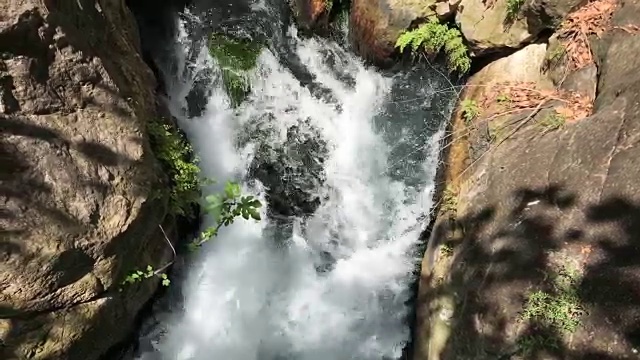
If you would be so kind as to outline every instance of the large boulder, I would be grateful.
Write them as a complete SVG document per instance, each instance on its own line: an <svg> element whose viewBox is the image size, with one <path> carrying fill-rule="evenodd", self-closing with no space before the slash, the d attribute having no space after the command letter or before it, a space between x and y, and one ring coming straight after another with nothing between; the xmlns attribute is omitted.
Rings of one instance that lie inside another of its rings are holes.
<svg viewBox="0 0 640 360"><path fill-rule="evenodd" d="M395 51L395 44L400 34L411 27L415 22L422 21L429 17L437 16L444 21L453 15L459 1L455 0L446 1L428 0L353 0L351 6L349 29L350 40L358 54L367 60L381 66L387 66L393 63L392 57Z"/></svg>
<svg viewBox="0 0 640 360"><path fill-rule="evenodd" d="M171 235L173 220L166 218L167 200L159 191L160 177L146 134L146 122L157 118L153 75L140 56L135 21L121 0L44 1L30 0L1 0L0 5L0 157L0 342L0 359L97 359L110 347L128 335L137 312L150 297L158 284L154 279L118 292L119 283L134 267L157 266L169 259L170 251L159 227L162 223Z"/></svg>
<svg viewBox="0 0 640 360"><path fill-rule="evenodd" d="M639 302L640 270L633 261L640 257L637 235L640 228L640 189L638 185L640 149L640 76L636 70L640 63L640 42L634 34L613 29L590 45L597 58L598 90L593 114L551 129L545 128L545 107L554 105L551 101L541 108L524 110L512 125L522 124L513 134L486 153L447 158L448 167L458 170L449 177L456 188L443 199L454 210L439 220L442 225L434 234L433 242L447 244L448 252L433 264L425 259L418 308L422 310L418 330L429 351L416 352L416 359L494 359L498 358L591 359L630 359L638 357L640 320ZM615 14L613 26L640 25L640 0L624 2ZM460 136L454 142L468 150L477 137ZM479 131L464 121L456 121L453 126L464 133ZM423 319L436 318L430 325ZM428 345L437 340L436 350ZM484 69L474 76L483 77Z"/></svg>
<svg viewBox="0 0 640 360"><path fill-rule="evenodd" d="M489 2L482 0L462 0L459 7L455 20L468 44L473 55L480 56L495 52L519 48L530 42L538 34L530 31L526 19L520 16L519 12L514 14L510 13L507 0L496 0Z"/></svg>

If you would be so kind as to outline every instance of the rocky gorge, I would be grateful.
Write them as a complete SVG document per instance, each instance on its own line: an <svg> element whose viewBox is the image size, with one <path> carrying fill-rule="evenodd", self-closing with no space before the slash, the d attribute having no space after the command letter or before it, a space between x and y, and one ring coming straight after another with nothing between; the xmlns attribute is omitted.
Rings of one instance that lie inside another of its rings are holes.
<svg viewBox="0 0 640 360"><path fill-rule="evenodd" d="M435 206L425 234L426 250L418 274L412 342L403 355L408 359L635 359L640 351L639 216L635 150L638 142L640 36L640 3L636 0L487 1L475 0L291 0L292 14L301 30L325 36L333 35L339 17L348 13L348 37L353 51L368 63L385 69L412 62L448 63L451 78L464 77L464 85L450 84L458 99L441 146L442 161L436 176ZM0 166L0 257L0 357L4 359L117 359L112 347L130 338L142 308L153 296L162 280L159 276L127 288L119 286L132 270L148 265L156 270L173 261L173 246L197 225L199 182L179 184L175 175L193 163L193 155L163 101L163 84L141 38L141 29L128 4L118 0L51 1L23 0L0 3ZM283 216L306 216L320 207L320 197L304 198L326 178L322 168L327 144L297 137L297 126L286 132L291 141L280 148L265 144L248 173L268 186L269 210ZM406 37L406 51L399 50L399 38L422 27L431 38ZM179 166L163 155L168 137L179 157ZM313 172L311 179L285 179L281 174ZM185 3L173 2L162 6L182 8ZM294 160L294 168L282 165Z"/></svg>

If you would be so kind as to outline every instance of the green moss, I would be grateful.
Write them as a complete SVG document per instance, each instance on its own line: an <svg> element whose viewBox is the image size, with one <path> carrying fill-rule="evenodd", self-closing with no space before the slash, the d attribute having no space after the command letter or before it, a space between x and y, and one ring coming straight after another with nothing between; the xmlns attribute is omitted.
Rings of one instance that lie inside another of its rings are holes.
<svg viewBox="0 0 640 360"><path fill-rule="evenodd" d="M170 211L174 214L189 217L193 216L193 205L198 202L200 195L200 169L198 166L198 159L192 156L193 151L190 145L176 128L157 120L149 123L148 128L152 150L160 162L164 170L168 174L170 181L169 199Z"/></svg>
<svg viewBox="0 0 640 360"><path fill-rule="evenodd" d="M225 35L219 34L211 34L209 41L209 49L211 56L216 59L221 69L225 88L232 102L233 106L239 105L246 97L250 89L250 85L248 76L248 72L256 66L257 60L262 48L262 44L246 40L233 39Z"/></svg>
<svg viewBox="0 0 640 360"><path fill-rule="evenodd" d="M470 70L471 62L466 45L464 44L461 32L456 28L451 28L445 24L441 24L436 18L432 18L426 23L421 25L415 29L407 31L401 34L397 40L395 45L402 53L408 45L414 54L422 47L428 54L438 54L442 49L446 53L448 66L450 72L456 71L462 74L466 73Z"/></svg>

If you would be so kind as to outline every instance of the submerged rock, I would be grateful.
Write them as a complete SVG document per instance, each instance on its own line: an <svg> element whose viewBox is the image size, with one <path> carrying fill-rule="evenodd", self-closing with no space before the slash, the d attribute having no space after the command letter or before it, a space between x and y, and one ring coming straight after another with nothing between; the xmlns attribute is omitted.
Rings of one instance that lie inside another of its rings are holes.
<svg viewBox="0 0 640 360"><path fill-rule="evenodd" d="M249 176L258 180L268 189L266 193L270 214L277 217L301 217L312 214L321 203L318 191L325 180L324 163L327 153L327 145L318 130L311 125L308 120L287 128L286 139L283 143L273 142L273 138L264 137L264 142L259 144L254 158L249 170Z"/></svg>
<svg viewBox="0 0 640 360"><path fill-rule="evenodd" d="M18 2L0 0L0 48L2 52L0 63L0 252L0 359L51 359L94 360L130 333L136 314L155 291L158 281L152 279L118 293L119 283L133 268L160 265L169 260L171 251L158 227L162 224L171 236L176 222L167 217L167 199L161 186L162 175L151 152L146 129L147 123L158 118L153 75L139 54L140 48L134 19L122 1L44 1L26 0Z"/></svg>

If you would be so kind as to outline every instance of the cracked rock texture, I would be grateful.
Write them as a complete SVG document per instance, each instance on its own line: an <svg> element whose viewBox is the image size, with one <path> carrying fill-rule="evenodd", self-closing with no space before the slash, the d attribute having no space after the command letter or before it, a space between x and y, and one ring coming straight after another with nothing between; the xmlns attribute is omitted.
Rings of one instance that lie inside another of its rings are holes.
<svg viewBox="0 0 640 360"><path fill-rule="evenodd" d="M127 335L136 313L150 297L157 285L154 280L119 293L117 289L119 281L136 266L159 263L168 258L169 250L158 228L165 217L165 199L152 200L152 192L160 177L146 137L145 122L156 117L155 78L140 56L135 22L122 0L74 1L0 0L0 359L95 359Z"/></svg>
<svg viewBox="0 0 640 360"><path fill-rule="evenodd" d="M546 75L539 72L543 61L550 58L552 47L544 54L545 44L534 44L486 66L471 78L463 98L478 99L485 84L506 79L536 82L541 90L554 85L595 97L593 115L545 133L541 122L551 109L544 108L538 113L524 112L516 116L504 115L489 121L520 121L532 115L532 120L499 145L483 144L486 131L479 118L467 135L456 137L444 171L447 183L456 194L455 211L442 212L436 221L432 248L446 241L454 253L434 263L424 260L417 307L416 350L415 359L604 359L637 359L640 348L640 268L637 264L640 257L640 126L640 39L635 35L612 28L590 44L596 57L596 64L559 78L555 63ZM569 314L560 310L555 313L578 321L577 331L571 332L538 319L524 320L521 315L530 293L539 290L558 297L552 281L565 272L572 272L575 301L583 311ZM614 15L612 26L640 25L640 0L632 0L622 3ZM438 301L447 296L452 297L454 315L446 329L435 329L430 322L438 313ZM459 109L453 121L453 133L468 133Z"/></svg>

